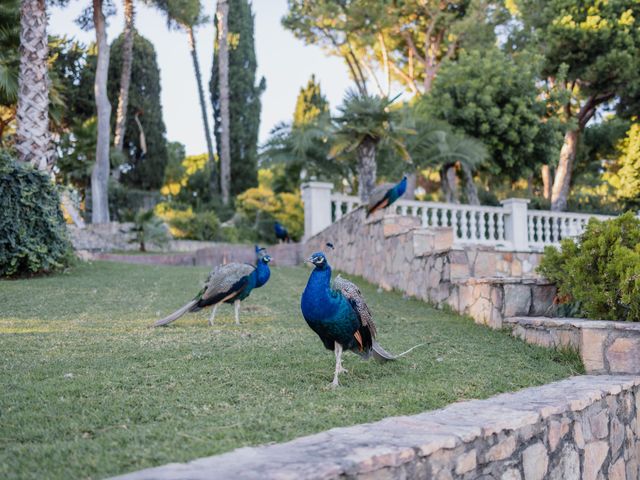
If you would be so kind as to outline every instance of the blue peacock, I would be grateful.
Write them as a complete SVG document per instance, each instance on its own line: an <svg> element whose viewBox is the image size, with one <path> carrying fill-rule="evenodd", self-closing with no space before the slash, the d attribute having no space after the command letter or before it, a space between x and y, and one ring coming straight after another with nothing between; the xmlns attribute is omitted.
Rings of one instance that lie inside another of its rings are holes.
<svg viewBox="0 0 640 480"><path fill-rule="evenodd" d="M209 275L202 290L197 294L195 298L182 307L163 319L157 321L151 326L156 327L166 325L176 320L188 312L196 312L206 307L213 306L212 312L209 319L209 325L213 325L218 304L225 303L234 303L235 321L239 325L239 312L240 302L247 298L253 289L261 287L266 284L270 277L269 263L271 259L264 248L255 246L256 266L242 263L231 263L218 266L213 269Z"/></svg>
<svg viewBox="0 0 640 480"><path fill-rule="evenodd" d="M290 243L291 240L287 229L281 224L277 221L274 224L274 231L277 239L283 242L284 243Z"/></svg>
<svg viewBox="0 0 640 480"><path fill-rule="evenodd" d="M387 183L377 186L370 195L367 207L367 217L377 211L388 207L401 197L406 192L407 184L407 176L404 176L400 182L396 184Z"/></svg>
<svg viewBox="0 0 640 480"><path fill-rule="evenodd" d="M346 371L342 366L341 356L344 350L350 350L365 359L374 358L381 361L394 360L411 351L414 347L399 355L393 355L384 350L375 340L377 330L370 311L359 288L352 282L338 275L331 286L332 271L324 252L316 252L307 260L315 266L311 274L301 299L301 308L303 316L309 326L320 338L327 349L334 351L336 362L334 377L331 385L336 388L339 384L339 374Z"/></svg>

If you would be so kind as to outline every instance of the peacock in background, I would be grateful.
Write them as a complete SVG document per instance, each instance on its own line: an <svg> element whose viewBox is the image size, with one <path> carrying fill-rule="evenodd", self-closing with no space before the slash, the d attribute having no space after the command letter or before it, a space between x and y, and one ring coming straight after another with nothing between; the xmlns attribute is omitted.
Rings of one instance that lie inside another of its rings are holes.
<svg viewBox="0 0 640 480"><path fill-rule="evenodd" d="M327 349L334 351L336 361L334 377L331 385L336 388L339 384L339 374L346 371L342 366L341 358L344 350L350 350L365 359L374 358L381 361L394 360L411 351L414 347L399 355L393 355L384 350L375 340L377 330L370 311L359 288L352 282L338 275L331 286L331 277L332 271L324 253L318 252L312 255L308 261L315 267L311 274L301 299L301 308L303 316L309 326L320 338Z"/></svg>
<svg viewBox="0 0 640 480"><path fill-rule="evenodd" d="M386 183L377 186L371 193L367 207L367 212L366 217L369 217L373 213L389 206L397 200L405 193L407 186L407 176L404 176L400 182L396 184Z"/></svg>
<svg viewBox="0 0 640 480"><path fill-rule="evenodd" d="M274 230L276 237L276 238L284 243L290 243L291 240L288 231L283 225L276 221L274 224Z"/></svg>
<svg viewBox="0 0 640 480"><path fill-rule="evenodd" d="M265 249L255 246L256 260L256 266L243 263L231 263L218 266L213 269L209 275L202 290L197 294L195 298L182 307L163 319L157 321L151 326L156 327L166 325L178 319L188 312L196 312L206 307L213 306L208 325L213 325L217 308L220 303L234 303L235 323L239 326L239 312L240 302L249 296L252 290L263 286L270 279L270 269L268 264L271 260Z"/></svg>

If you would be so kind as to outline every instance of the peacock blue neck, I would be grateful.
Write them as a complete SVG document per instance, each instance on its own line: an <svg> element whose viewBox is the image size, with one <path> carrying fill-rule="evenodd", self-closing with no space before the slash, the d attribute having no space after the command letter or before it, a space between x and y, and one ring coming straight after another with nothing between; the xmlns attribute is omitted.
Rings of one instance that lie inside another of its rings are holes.
<svg viewBox="0 0 640 480"><path fill-rule="evenodd" d="M256 289L262 286L269 280L270 276L270 269L268 264L261 259L258 260L255 272L256 278Z"/></svg>
<svg viewBox="0 0 640 480"><path fill-rule="evenodd" d="M330 283L331 277L331 269L328 265L322 268L315 268L311 274L302 296L301 303L301 307L303 315L308 322L318 321L328 317L338 308L335 296L331 295Z"/></svg>

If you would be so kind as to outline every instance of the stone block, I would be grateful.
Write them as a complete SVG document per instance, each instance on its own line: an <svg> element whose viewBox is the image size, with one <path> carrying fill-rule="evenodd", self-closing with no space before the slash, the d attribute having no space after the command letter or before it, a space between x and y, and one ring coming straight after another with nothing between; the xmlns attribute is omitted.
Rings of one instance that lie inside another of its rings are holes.
<svg viewBox="0 0 640 480"><path fill-rule="evenodd" d="M489 450L486 454L486 461L490 462L495 461L504 460L512 455L516 448L516 436L510 436L502 440L492 447Z"/></svg>
<svg viewBox="0 0 640 480"><path fill-rule="evenodd" d="M587 373L598 373L603 372L605 367L604 362L604 343L608 335L607 330L583 328L582 331L580 349L581 357Z"/></svg>
<svg viewBox="0 0 640 480"><path fill-rule="evenodd" d="M549 316L550 313L553 307L553 303L557 290L556 286L550 285L536 285L531 287L532 295L531 316Z"/></svg>
<svg viewBox="0 0 640 480"><path fill-rule="evenodd" d="M542 480L545 476L547 472L549 458L546 449L543 444L538 442L526 448L522 453L522 457L524 476L524 480Z"/></svg>
<svg viewBox="0 0 640 480"><path fill-rule="evenodd" d="M520 471L514 468L511 468L507 470L501 475L500 480L521 480L521 476Z"/></svg>
<svg viewBox="0 0 640 480"><path fill-rule="evenodd" d="M549 480L580 480L580 460L578 452L569 444L565 444L562 450L560 460L555 468L552 469L549 475Z"/></svg>
<svg viewBox="0 0 640 480"><path fill-rule="evenodd" d="M611 373L623 373L636 374L640 373L640 337L634 338L617 338L607 349L605 355L609 364L609 369Z"/></svg>
<svg viewBox="0 0 640 480"><path fill-rule="evenodd" d="M591 442L585 446L583 464L583 480L597 480L602 465L608 453L609 449L608 443L604 441Z"/></svg>
<svg viewBox="0 0 640 480"><path fill-rule="evenodd" d="M462 475L475 469L477 465L477 457L476 450L474 449L466 453L459 455L456 461L456 465L455 472L458 475Z"/></svg>
<svg viewBox="0 0 640 480"><path fill-rule="evenodd" d="M623 458L619 458L615 463L613 463L609 469L608 476L608 480L626 480L625 462Z"/></svg>
<svg viewBox="0 0 640 480"><path fill-rule="evenodd" d="M466 264L451 263L449 271L450 271L450 278L452 281L459 280L465 280L470 278L469 266Z"/></svg>
<svg viewBox="0 0 640 480"><path fill-rule="evenodd" d="M478 251L478 254L475 260L473 267L473 275L475 278L494 277L496 274L496 255L494 252L482 251Z"/></svg>
<svg viewBox="0 0 640 480"><path fill-rule="evenodd" d="M505 317L509 317L529 314L531 303L531 288L527 285L508 284L504 286L504 296L503 300L504 304L503 312Z"/></svg>
<svg viewBox="0 0 640 480"><path fill-rule="evenodd" d="M603 439L608 436L608 410L601 410L598 414L594 415L589 418L589 423L591 434L597 439Z"/></svg>

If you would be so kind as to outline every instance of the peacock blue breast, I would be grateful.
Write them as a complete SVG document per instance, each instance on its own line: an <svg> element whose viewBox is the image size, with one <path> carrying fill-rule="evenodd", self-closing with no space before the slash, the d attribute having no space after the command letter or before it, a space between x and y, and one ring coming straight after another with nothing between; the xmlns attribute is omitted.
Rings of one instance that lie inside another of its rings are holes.
<svg viewBox="0 0 640 480"><path fill-rule="evenodd" d="M268 264L260 260L259 260L257 264L255 274L256 272L256 283L255 288L259 288L266 284L270 277L270 269Z"/></svg>
<svg viewBox="0 0 640 480"><path fill-rule="evenodd" d="M312 273L301 298L301 309L306 322L309 326L321 339L327 348L333 349L334 342L338 342L346 349L355 348L357 344L354 335L359 327L359 321L357 315L348 301L342 294L330 288L331 269L328 267L323 269L315 269Z"/></svg>

